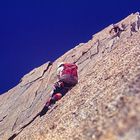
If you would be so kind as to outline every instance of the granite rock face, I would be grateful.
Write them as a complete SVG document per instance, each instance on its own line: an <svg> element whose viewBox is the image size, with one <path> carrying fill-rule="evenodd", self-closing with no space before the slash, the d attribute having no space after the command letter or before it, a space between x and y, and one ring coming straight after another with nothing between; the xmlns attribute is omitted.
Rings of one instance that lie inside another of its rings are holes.
<svg viewBox="0 0 140 140"><path fill-rule="evenodd" d="M40 67L35 69L23 77L18 85L4 94L0 96L0 140L76 140L140 140L140 16L138 12L129 16L120 22L109 26L95 35L86 43L82 43L77 46L52 63L48 62ZM38 114L47 100L53 84L56 80L56 66L59 61L75 62L78 66L79 78L79 83L72 89L59 101L45 115L41 117Z"/></svg>

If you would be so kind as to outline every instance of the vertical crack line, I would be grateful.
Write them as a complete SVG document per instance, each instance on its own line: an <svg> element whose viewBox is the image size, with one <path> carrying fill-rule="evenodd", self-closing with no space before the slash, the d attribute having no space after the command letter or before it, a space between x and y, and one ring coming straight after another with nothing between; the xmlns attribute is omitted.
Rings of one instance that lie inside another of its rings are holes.
<svg viewBox="0 0 140 140"><path fill-rule="evenodd" d="M29 125L39 116L40 112L30 121L28 121L30 122L24 125L24 126L20 128L21 130L17 133L13 134L8 140L12 140L23 131L23 129ZM52 64L51 61L48 65L48 67L44 70L42 75L33 81L29 83L25 84L27 85L27 84L31 84L37 80L43 77L45 73L49 68ZM37 95L37 93L42 83L43 82L41 82L38 88L35 93L35 96L29 108L31 108L31 106L32 106L35 99ZM13 131L16 125L18 118L17 118L12 128L12 132ZM49 72L50 74L50 70L51 70L50 68ZM30 87L32 85L28 86ZM49 77L50 77L50 76L49 75ZM49 81L49 78L48 79Z"/></svg>
<svg viewBox="0 0 140 140"><path fill-rule="evenodd" d="M48 73L49 73L48 79L45 86L46 88L46 84L47 86L50 79L51 79L52 73L51 74L52 67L51 67ZM47 88L43 89L46 90L46 89Z"/></svg>
<svg viewBox="0 0 140 140"><path fill-rule="evenodd" d="M1 123L7 116L6 114L0 121Z"/></svg>
<svg viewBox="0 0 140 140"><path fill-rule="evenodd" d="M43 72L41 76L30 82L24 85L25 86L29 84L31 84L43 77L44 75L52 64L54 63L50 62L49 63L47 67Z"/></svg>
<svg viewBox="0 0 140 140"><path fill-rule="evenodd" d="M17 135L18 134L14 134L7 140L13 140Z"/></svg>
<svg viewBox="0 0 140 140"><path fill-rule="evenodd" d="M16 137L29 125L40 115L40 111L34 118L22 127L21 126L21 130L18 132L12 135L8 140L12 140L16 138L14 137Z"/></svg>
<svg viewBox="0 0 140 140"><path fill-rule="evenodd" d="M93 55L91 52L91 48L90 50L90 54L91 53L90 59L94 58L92 57L99 53L99 49L100 41L98 39L97 44L98 42L97 47L97 53L96 51Z"/></svg>
<svg viewBox="0 0 140 140"><path fill-rule="evenodd" d="M77 63L82 57L85 56L88 52L90 53L90 56L86 58L82 61L80 63L77 64L80 64L87 60L87 59L92 59L93 56L99 53L99 45L100 45L99 39L98 41L96 41L96 43L89 48L87 51L82 53L82 55L74 63ZM91 50L93 47L96 47L94 45L97 44L97 52L96 52L93 54L91 53ZM98 44L97 43L98 43Z"/></svg>
<svg viewBox="0 0 140 140"><path fill-rule="evenodd" d="M18 118L17 116L16 120L13 125L12 130L13 131L16 125Z"/></svg>

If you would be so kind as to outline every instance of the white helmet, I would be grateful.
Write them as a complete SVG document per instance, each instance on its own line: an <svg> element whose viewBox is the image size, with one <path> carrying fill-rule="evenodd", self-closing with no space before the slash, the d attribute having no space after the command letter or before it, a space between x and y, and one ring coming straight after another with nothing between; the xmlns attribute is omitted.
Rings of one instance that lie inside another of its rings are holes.
<svg viewBox="0 0 140 140"><path fill-rule="evenodd" d="M61 67L66 63L64 62L58 62L57 67L57 69Z"/></svg>

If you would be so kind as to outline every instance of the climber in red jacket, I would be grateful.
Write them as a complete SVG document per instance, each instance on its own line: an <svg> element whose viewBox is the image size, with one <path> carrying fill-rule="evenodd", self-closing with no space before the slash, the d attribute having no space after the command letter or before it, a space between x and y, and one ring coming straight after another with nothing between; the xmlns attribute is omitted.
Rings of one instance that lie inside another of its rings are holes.
<svg viewBox="0 0 140 140"><path fill-rule="evenodd" d="M78 83L78 78L77 69L78 69L77 65L76 65L72 63L68 63L62 62L58 64L57 69L57 73L58 81L54 84L54 88L50 95L50 99L47 102L45 106L42 111L44 111L43 116L45 113L52 104L56 104L54 103L59 100L74 86Z"/></svg>

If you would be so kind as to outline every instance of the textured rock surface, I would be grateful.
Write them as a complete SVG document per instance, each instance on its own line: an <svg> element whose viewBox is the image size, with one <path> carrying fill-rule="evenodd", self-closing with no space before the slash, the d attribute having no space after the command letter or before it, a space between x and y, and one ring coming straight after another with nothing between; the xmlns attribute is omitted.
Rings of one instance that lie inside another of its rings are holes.
<svg viewBox="0 0 140 140"><path fill-rule="evenodd" d="M94 35L92 39L86 43L81 43L58 59L52 64L49 62L40 67L35 69L23 77L18 85L4 94L0 96L0 140L13 140L11 139L19 140L140 140L140 19L139 12L135 14L132 14L125 19L115 25L111 25L100 32ZM50 110L42 117L38 116L39 111L40 111L45 103L52 88L52 84L56 81L56 64L61 61L75 62L79 68L79 83L60 100L55 104L54 108Z"/></svg>

